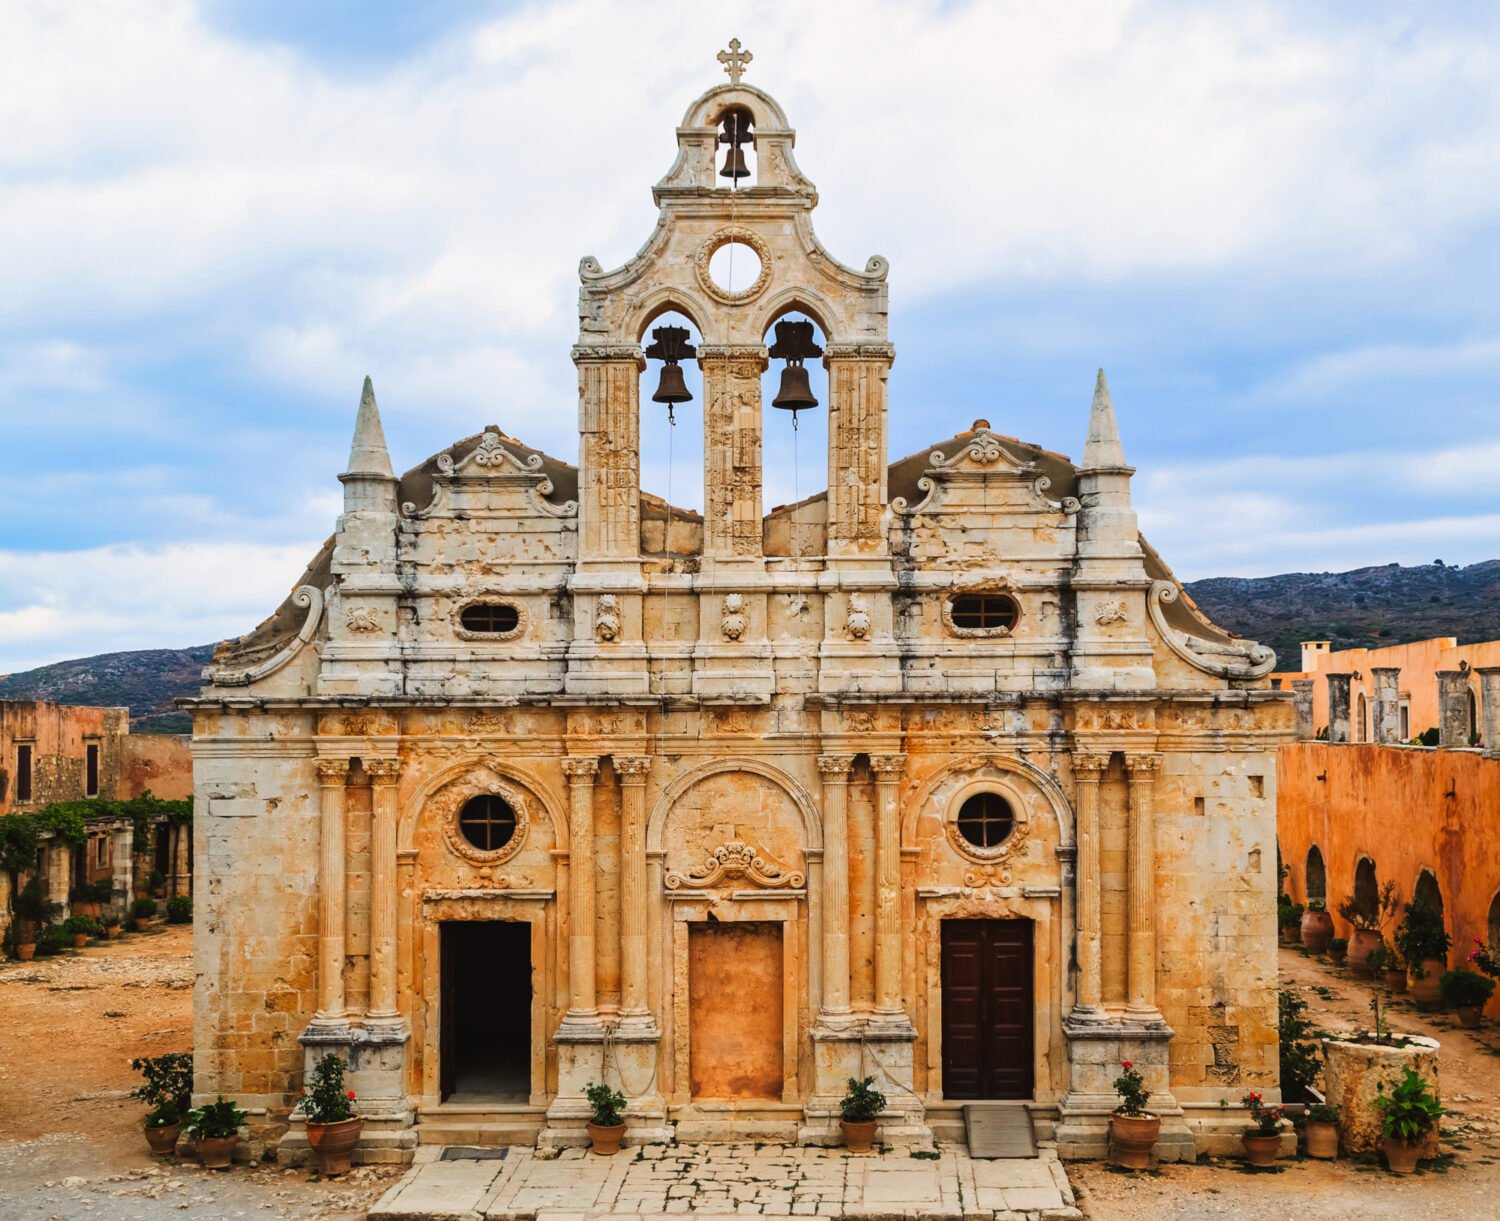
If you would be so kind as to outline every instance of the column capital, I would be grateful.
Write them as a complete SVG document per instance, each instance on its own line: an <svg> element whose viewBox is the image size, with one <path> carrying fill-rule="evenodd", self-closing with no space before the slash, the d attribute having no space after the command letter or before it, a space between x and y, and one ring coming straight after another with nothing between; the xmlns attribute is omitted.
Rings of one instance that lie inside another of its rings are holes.
<svg viewBox="0 0 1500 1221"><path fill-rule="evenodd" d="M561 762L562 768L572 784L591 784L599 769L599 761L598 757L582 756L563 757Z"/></svg>
<svg viewBox="0 0 1500 1221"><path fill-rule="evenodd" d="M1107 768L1110 756L1106 753L1086 752L1075 752L1072 756L1072 766L1076 779L1082 783L1098 783L1103 773Z"/></svg>
<svg viewBox="0 0 1500 1221"><path fill-rule="evenodd" d="M1371 666L1371 675L1399 675L1402 668L1395 666L1375 667Z"/></svg>
<svg viewBox="0 0 1500 1221"><path fill-rule="evenodd" d="M899 778L904 773L907 760L907 754L882 754L870 756L871 767L880 781L887 781Z"/></svg>
<svg viewBox="0 0 1500 1221"><path fill-rule="evenodd" d="M830 361L845 360L860 360L893 362L895 357L895 346L887 342L872 342L870 343L858 343L826 344L824 356L825 364Z"/></svg>
<svg viewBox="0 0 1500 1221"><path fill-rule="evenodd" d="M754 362L762 372L769 366L768 348L763 344L699 344L697 350L697 359L701 367L707 362L726 361L747 361Z"/></svg>
<svg viewBox="0 0 1500 1221"><path fill-rule="evenodd" d="M613 756L613 765L622 785L639 786L646 783L652 760L650 756Z"/></svg>
<svg viewBox="0 0 1500 1221"><path fill-rule="evenodd" d="M817 756L817 763L818 769L825 782L847 782L854 759L854 755L827 754Z"/></svg>
<svg viewBox="0 0 1500 1221"><path fill-rule="evenodd" d="M1162 767L1162 756L1156 753L1127 753L1124 758L1130 781L1149 781L1155 779Z"/></svg>
<svg viewBox="0 0 1500 1221"><path fill-rule="evenodd" d="M393 785L398 781L402 770L401 760L394 757L377 757L363 760L364 769L376 786Z"/></svg>
<svg viewBox="0 0 1500 1221"><path fill-rule="evenodd" d="M605 362L629 362L642 371L647 366L639 344L580 344L573 347L571 353L574 364Z"/></svg>
<svg viewBox="0 0 1500 1221"><path fill-rule="evenodd" d="M315 764L320 783L324 786L331 787L344 786L351 766L347 758L318 758Z"/></svg>

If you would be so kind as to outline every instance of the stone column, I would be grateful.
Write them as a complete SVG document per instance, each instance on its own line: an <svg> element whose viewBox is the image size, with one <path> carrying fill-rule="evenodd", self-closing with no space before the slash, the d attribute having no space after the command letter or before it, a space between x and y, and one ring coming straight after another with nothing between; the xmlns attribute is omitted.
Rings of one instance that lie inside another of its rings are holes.
<svg viewBox="0 0 1500 1221"><path fill-rule="evenodd" d="M1400 742L1399 723L1399 681L1400 669L1396 667L1373 667L1371 673L1374 681L1373 738L1376 743L1387 745Z"/></svg>
<svg viewBox="0 0 1500 1221"><path fill-rule="evenodd" d="M828 344L824 360L829 377L828 556L883 554L887 548L881 522L887 495L886 423L888 374L894 359L894 347L887 343Z"/></svg>
<svg viewBox="0 0 1500 1221"><path fill-rule="evenodd" d="M1314 679L1293 679L1291 683L1296 724L1297 741L1310 741L1315 739L1316 732L1314 722Z"/></svg>
<svg viewBox="0 0 1500 1221"><path fill-rule="evenodd" d="M133 897L134 875L134 831L131 826L113 831L112 856L114 901L113 906L123 919L128 918L130 905Z"/></svg>
<svg viewBox="0 0 1500 1221"><path fill-rule="evenodd" d="M638 344L574 346L572 354L579 376L580 416L580 463L578 485L579 560L586 565L591 561L624 560L637 561L640 553L639 493L639 378L646 365Z"/></svg>
<svg viewBox="0 0 1500 1221"><path fill-rule="evenodd" d="M1351 675L1346 673L1330 673L1326 675L1328 690L1329 719L1328 728L1328 741L1334 743L1349 743L1351 739L1350 728L1350 699Z"/></svg>
<svg viewBox="0 0 1500 1221"><path fill-rule="evenodd" d="M616 757L613 765L622 785L622 822L620 856L619 923L621 975L621 1025L655 1029L655 1019L648 1002L648 895L645 841L646 818L645 799L650 757Z"/></svg>
<svg viewBox="0 0 1500 1221"><path fill-rule="evenodd" d="M822 997L820 1021L824 1026L848 1025L850 1015L848 834L847 827L848 784L853 755L820 755L817 762L822 782L823 809L822 916Z"/></svg>
<svg viewBox="0 0 1500 1221"><path fill-rule="evenodd" d="M1077 956L1079 968L1078 992L1074 1016L1086 1020L1102 1020L1100 862L1098 815L1099 787L1109 756L1101 754L1075 754L1072 761L1077 789Z"/></svg>
<svg viewBox="0 0 1500 1221"><path fill-rule="evenodd" d="M346 1016L344 969L346 950L346 851L345 819L346 784L349 766L348 758L320 758L315 762L320 785L319 865L318 892L319 921L318 1006L314 1021L319 1024L341 1024Z"/></svg>
<svg viewBox="0 0 1500 1221"><path fill-rule="evenodd" d="M48 900L62 904L58 920L66 919L71 915L70 894L72 875L72 849L55 837L44 842L44 865Z"/></svg>
<svg viewBox="0 0 1500 1221"><path fill-rule="evenodd" d="M1469 730L1468 697L1469 691L1469 673L1467 669L1441 670L1436 672L1439 688L1439 744L1444 747L1468 746Z"/></svg>
<svg viewBox="0 0 1500 1221"><path fill-rule="evenodd" d="M569 757L561 761L570 789L570 817L569 974L571 994L565 1024L597 1025L595 922L596 910L594 832L594 786L599 764L597 757Z"/></svg>
<svg viewBox="0 0 1500 1221"><path fill-rule="evenodd" d="M698 357L704 385L704 461L705 467L704 558L758 557L762 554L761 465L761 376L769 363L764 345L703 345L699 346Z"/></svg>
<svg viewBox="0 0 1500 1221"><path fill-rule="evenodd" d="M398 1026L401 1022L397 1001L398 888L397 883L397 785L401 769L400 760L395 758L364 759L364 768L372 782L372 817L370 887L370 1004L365 1026Z"/></svg>
<svg viewBox="0 0 1500 1221"><path fill-rule="evenodd" d="M877 783L875 852L876 893L875 978L875 1011L878 1018L900 1018L903 1023L909 1021L902 1007L901 988L903 932L900 913L900 859L899 846L900 824L899 792L906 761L905 754L871 755L871 764Z"/></svg>
<svg viewBox="0 0 1500 1221"><path fill-rule="evenodd" d="M1475 672L1480 676L1481 683L1480 698L1481 703L1483 756L1487 758L1500 758L1500 666L1476 668Z"/></svg>
<svg viewBox="0 0 1500 1221"><path fill-rule="evenodd" d="M1127 1013L1136 1019L1161 1020L1156 1001L1156 908L1154 814L1154 782L1161 765L1161 756L1153 754L1126 754L1129 788L1129 810L1127 840Z"/></svg>

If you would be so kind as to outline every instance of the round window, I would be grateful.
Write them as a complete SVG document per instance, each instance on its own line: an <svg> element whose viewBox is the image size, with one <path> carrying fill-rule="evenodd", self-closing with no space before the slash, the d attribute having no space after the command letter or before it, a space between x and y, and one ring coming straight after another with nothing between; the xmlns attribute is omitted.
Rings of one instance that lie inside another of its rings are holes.
<svg viewBox="0 0 1500 1221"><path fill-rule="evenodd" d="M471 632L490 634L502 634L514 631L519 623L519 612L516 606L506 603L475 603L464 608L460 615L460 622L463 628Z"/></svg>
<svg viewBox="0 0 1500 1221"><path fill-rule="evenodd" d="M992 848L1001 844L1011 833L1015 824L1015 816L1010 804L996 793L985 792L976 794L965 800L959 811L956 822L959 833L969 843L980 848Z"/></svg>
<svg viewBox="0 0 1500 1221"><path fill-rule="evenodd" d="M484 852L495 852L503 848L514 836L517 823L516 815L509 803L499 796L484 794L472 798L461 808L458 818L459 828L465 839L474 847Z"/></svg>

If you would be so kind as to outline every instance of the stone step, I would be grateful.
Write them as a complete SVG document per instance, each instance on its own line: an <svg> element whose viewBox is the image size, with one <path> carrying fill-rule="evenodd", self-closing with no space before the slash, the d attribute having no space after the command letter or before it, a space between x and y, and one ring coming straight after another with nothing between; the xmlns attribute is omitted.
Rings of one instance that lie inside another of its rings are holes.
<svg viewBox="0 0 1500 1221"><path fill-rule="evenodd" d="M796 1114L786 1117L768 1117L754 1118L737 1116L731 1125L721 1119L682 1118L676 1121L676 1140L681 1143L716 1144L731 1144L753 1142L776 1143L791 1143L796 1141L800 1124Z"/></svg>
<svg viewBox="0 0 1500 1221"><path fill-rule="evenodd" d="M455 1118L438 1121L423 1120L415 1128L418 1141L421 1145L517 1146L534 1146L542 1123L486 1122Z"/></svg>

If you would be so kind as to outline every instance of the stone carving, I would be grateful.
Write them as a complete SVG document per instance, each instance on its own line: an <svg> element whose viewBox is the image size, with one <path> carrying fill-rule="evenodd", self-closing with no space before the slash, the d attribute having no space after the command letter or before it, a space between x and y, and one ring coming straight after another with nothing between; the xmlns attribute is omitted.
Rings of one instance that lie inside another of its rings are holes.
<svg viewBox="0 0 1500 1221"><path fill-rule="evenodd" d="M847 780L854 759L854 755L818 755L817 764L820 774L827 780Z"/></svg>
<svg viewBox="0 0 1500 1221"><path fill-rule="evenodd" d="M613 594L602 594L598 600L595 617L595 632L598 639L604 642L612 642L617 639L621 629L620 606L618 597Z"/></svg>
<svg viewBox="0 0 1500 1221"><path fill-rule="evenodd" d="M591 784L599 769L599 758L591 756L569 756L561 760L562 769L572 783L586 782Z"/></svg>
<svg viewBox="0 0 1500 1221"><path fill-rule="evenodd" d="M864 640L870 635L872 622L867 602L863 594L857 592L850 595L848 601L848 613L846 621L846 629L851 639Z"/></svg>
<svg viewBox="0 0 1500 1221"><path fill-rule="evenodd" d="M1222 1085L1228 1086L1237 1085L1241 1078L1241 1069L1235 1058L1240 1037L1239 1026L1214 1025L1208 1027L1209 1040L1213 1055L1213 1063L1207 1067L1207 1075Z"/></svg>
<svg viewBox="0 0 1500 1221"><path fill-rule="evenodd" d="M307 615L296 636L268 658L247 669L208 666L202 671L205 682L220 686L248 686L278 671L290 662L313 637L322 618L324 607L324 596L322 590L313 585L302 585L297 588L292 597L293 605L307 608Z"/></svg>
<svg viewBox="0 0 1500 1221"><path fill-rule="evenodd" d="M316 770L321 784L332 787L343 786L346 782L350 766L348 759L321 758L316 761Z"/></svg>
<svg viewBox="0 0 1500 1221"><path fill-rule="evenodd" d="M772 278L773 256L764 239L754 230L741 226L732 225L722 227L701 242L694 256L694 270L700 287L712 297L727 304L738 304L750 301L761 294L769 284ZM719 286L710 274L710 260L719 249L730 243L738 243L751 247L761 264L758 278L745 289L731 292Z"/></svg>
<svg viewBox="0 0 1500 1221"><path fill-rule="evenodd" d="M1106 626L1127 620L1127 612L1124 602L1120 599L1104 599L1097 604L1094 620L1097 625Z"/></svg>
<svg viewBox="0 0 1500 1221"><path fill-rule="evenodd" d="M722 606L721 630L726 638L732 641L740 640L748 625L743 594L731 593L724 596Z"/></svg>
<svg viewBox="0 0 1500 1221"><path fill-rule="evenodd" d="M732 85L738 86L745 68L755 58L751 52L742 49L739 38L730 39L728 50L722 50L716 54L718 61L725 65L724 69Z"/></svg>
<svg viewBox="0 0 1500 1221"><path fill-rule="evenodd" d="M789 872L760 856L756 850L746 843L733 841L716 848L703 866L683 873L667 872L665 886L672 890L683 888L698 889L710 888L726 877L740 877L760 888L767 889L801 888L805 883L805 874L798 872Z"/></svg>
<svg viewBox="0 0 1500 1221"><path fill-rule="evenodd" d="M359 634L367 634L376 633L381 630L380 616L376 609L371 607L350 607L347 612L345 618L346 628L351 632Z"/></svg>
<svg viewBox="0 0 1500 1221"><path fill-rule="evenodd" d="M1275 667L1275 651L1254 641L1245 640L1215 641L1178 631L1167 623L1162 606L1177 601L1182 591L1174 582L1160 579L1152 585L1148 598L1148 606L1153 623L1165 642L1181 658L1199 670L1222 677L1236 679L1249 679L1263 677Z"/></svg>
<svg viewBox="0 0 1500 1221"><path fill-rule="evenodd" d="M1013 878L1012 871L997 865L986 865L976 868L965 869L963 876L963 886L967 892L979 892L990 891L997 887L1009 886Z"/></svg>
<svg viewBox="0 0 1500 1221"><path fill-rule="evenodd" d="M1079 513L1081 509L1081 503L1078 498L1069 496L1064 497L1059 501L1051 501L1047 494L1051 486L1051 481L1050 477L1043 475L1036 478L1033 484L1033 490L1038 498L1046 502L1055 509L1067 515L1073 515Z"/></svg>
<svg viewBox="0 0 1500 1221"><path fill-rule="evenodd" d="M465 723L466 730L471 733L496 733L507 734L512 732L512 718L504 714L492 713L472 713Z"/></svg>
<svg viewBox="0 0 1500 1221"><path fill-rule="evenodd" d="M399 779L403 769L401 759L393 757L378 757L363 759L363 767L373 784L378 785L395 784Z"/></svg>

